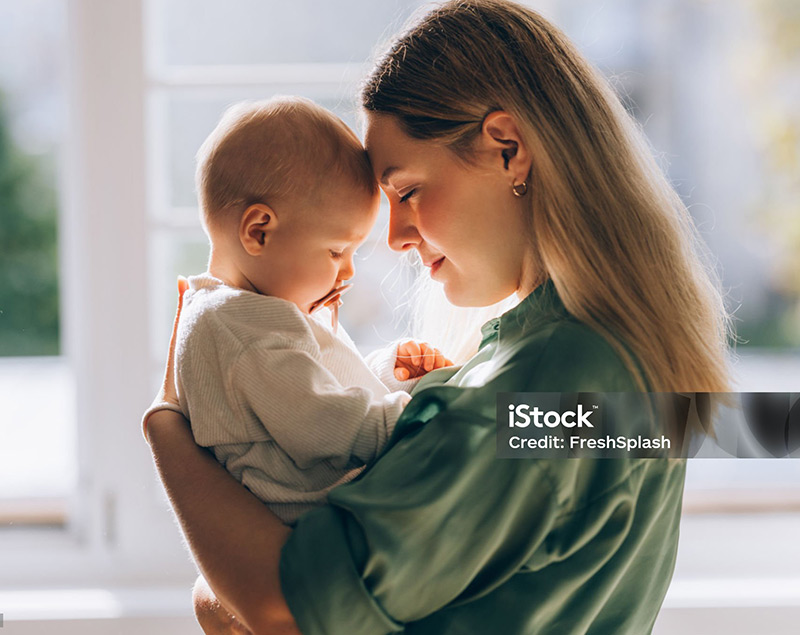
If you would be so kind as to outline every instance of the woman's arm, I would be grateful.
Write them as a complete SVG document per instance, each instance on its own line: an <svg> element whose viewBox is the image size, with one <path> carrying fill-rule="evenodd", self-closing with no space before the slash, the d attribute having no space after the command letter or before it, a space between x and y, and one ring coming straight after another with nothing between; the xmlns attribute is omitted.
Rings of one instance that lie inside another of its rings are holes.
<svg viewBox="0 0 800 635"><path fill-rule="evenodd" d="M203 575L222 604L230 609L254 633L300 634L281 591L278 569L281 549L291 531L252 494L232 477L209 452L195 444L187 421L180 414L167 410L152 413L148 422L148 434L155 463L192 553Z"/></svg>
<svg viewBox="0 0 800 635"><path fill-rule="evenodd" d="M195 616L204 633L211 634L246 635L254 635L251 631L238 620L216 597L201 574L196 580L193 590L193 601Z"/></svg>
<svg viewBox="0 0 800 635"><path fill-rule="evenodd" d="M254 633L277 633L292 635L300 633L282 595L278 574L278 564L282 547L291 531L253 495L227 472L208 451L198 446L194 441L188 421L178 411L151 409L142 421L144 437L149 443L158 472L196 562L221 604L235 614ZM177 329L187 282L182 277L178 282L179 298L162 386L153 404L178 404L174 380L174 354Z"/></svg>

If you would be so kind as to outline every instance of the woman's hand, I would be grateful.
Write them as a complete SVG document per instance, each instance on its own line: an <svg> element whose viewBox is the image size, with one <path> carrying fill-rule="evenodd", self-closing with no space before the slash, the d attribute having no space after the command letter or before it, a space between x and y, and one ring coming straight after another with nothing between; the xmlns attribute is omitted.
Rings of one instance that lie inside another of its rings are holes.
<svg viewBox="0 0 800 635"><path fill-rule="evenodd" d="M159 401L171 403L178 405L178 397L175 384L174 369L174 362L177 333L180 315L181 315L184 294L188 288L188 281L183 276L179 276L178 281L178 303L172 331L169 343L168 354L164 376L160 392L157 398Z"/></svg>
<svg viewBox="0 0 800 635"><path fill-rule="evenodd" d="M404 381L408 379L420 377L433 370L440 368L452 366L453 362L448 359L437 349L424 342L418 342L414 340L409 340L398 344L394 373L397 380Z"/></svg>
<svg viewBox="0 0 800 635"><path fill-rule="evenodd" d="M143 430L148 441L158 473L193 556L207 584L197 590L198 619L203 619L205 632L240 633L257 632L301 635L281 592L279 568L281 550L291 530L218 462L211 452L195 443L189 423L179 409L174 375L174 358L178 323L182 307L183 294L188 286L186 279L179 279L179 299L162 386L143 423Z"/></svg>
<svg viewBox="0 0 800 635"><path fill-rule="evenodd" d="M178 325L183 303L184 294L188 287L188 281L181 275L178 279L178 303L169 344L168 355L161 387L152 404L142 421L143 433L145 439L149 441L147 426L150 416L160 408L178 409L179 403L174 374L174 359Z"/></svg>

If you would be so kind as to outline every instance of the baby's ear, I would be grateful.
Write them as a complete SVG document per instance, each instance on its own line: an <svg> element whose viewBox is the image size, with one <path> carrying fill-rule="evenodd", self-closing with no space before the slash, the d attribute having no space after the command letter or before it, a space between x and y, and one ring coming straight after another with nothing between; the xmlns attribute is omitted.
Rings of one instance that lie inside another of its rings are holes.
<svg viewBox="0 0 800 635"><path fill-rule="evenodd" d="M239 239L247 253L253 256L260 255L270 235L277 226L277 217L271 207L261 203L250 205L242 215L239 226Z"/></svg>

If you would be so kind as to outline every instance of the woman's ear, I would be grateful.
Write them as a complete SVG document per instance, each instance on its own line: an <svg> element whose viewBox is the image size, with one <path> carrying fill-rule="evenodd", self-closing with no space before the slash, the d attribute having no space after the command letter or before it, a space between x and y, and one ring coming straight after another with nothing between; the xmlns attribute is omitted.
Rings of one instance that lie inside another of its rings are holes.
<svg viewBox="0 0 800 635"><path fill-rule="evenodd" d="M532 163L530 151L523 139L516 121L512 115L505 111L500 110L491 113L485 117L482 125L481 136L484 147L491 152L493 162L501 163L504 170L508 175L511 185L527 181Z"/></svg>
<svg viewBox="0 0 800 635"><path fill-rule="evenodd" d="M278 219L272 207L260 203L251 205L242 214L239 226L239 239L246 252L252 256L257 256L262 252L270 236L277 229Z"/></svg>

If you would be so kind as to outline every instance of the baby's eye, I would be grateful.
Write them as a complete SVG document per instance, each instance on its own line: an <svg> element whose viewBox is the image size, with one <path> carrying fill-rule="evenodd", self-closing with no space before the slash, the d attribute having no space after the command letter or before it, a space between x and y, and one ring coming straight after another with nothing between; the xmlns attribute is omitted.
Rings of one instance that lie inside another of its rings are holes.
<svg viewBox="0 0 800 635"><path fill-rule="evenodd" d="M398 200L402 203L405 202L415 193L416 189L412 189Z"/></svg>
<svg viewBox="0 0 800 635"><path fill-rule="evenodd" d="M338 259L342 257L343 253L341 252L337 252L334 250L330 250L330 254L334 259Z"/></svg>

